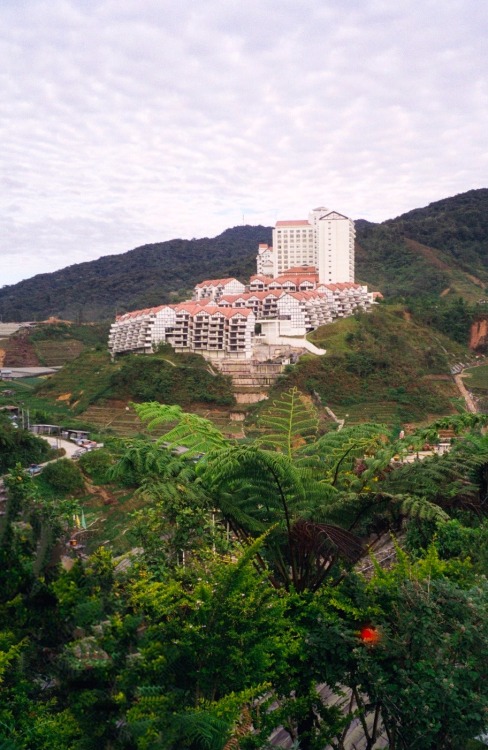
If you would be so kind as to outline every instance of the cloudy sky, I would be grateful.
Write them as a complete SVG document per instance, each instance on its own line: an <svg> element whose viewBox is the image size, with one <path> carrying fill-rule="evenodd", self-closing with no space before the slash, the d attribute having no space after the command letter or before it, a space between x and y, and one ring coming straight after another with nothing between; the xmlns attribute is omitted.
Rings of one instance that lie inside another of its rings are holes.
<svg viewBox="0 0 488 750"><path fill-rule="evenodd" d="M273 225L277 219L306 218L309 209L322 204L353 217L379 221L469 189L488 186L488 2L482 0L217 0L0 0L0 206L0 286L79 262L126 251L138 245L172 238L213 236L240 223Z"/></svg>

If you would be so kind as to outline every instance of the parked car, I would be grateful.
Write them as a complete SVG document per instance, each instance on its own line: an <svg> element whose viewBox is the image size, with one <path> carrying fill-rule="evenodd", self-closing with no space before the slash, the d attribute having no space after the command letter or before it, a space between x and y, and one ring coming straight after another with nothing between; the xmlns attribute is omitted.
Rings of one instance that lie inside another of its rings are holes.
<svg viewBox="0 0 488 750"><path fill-rule="evenodd" d="M30 476L34 476L39 475L42 471L42 466L41 466L37 464L31 464L28 469L28 474L29 472Z"/></svg>

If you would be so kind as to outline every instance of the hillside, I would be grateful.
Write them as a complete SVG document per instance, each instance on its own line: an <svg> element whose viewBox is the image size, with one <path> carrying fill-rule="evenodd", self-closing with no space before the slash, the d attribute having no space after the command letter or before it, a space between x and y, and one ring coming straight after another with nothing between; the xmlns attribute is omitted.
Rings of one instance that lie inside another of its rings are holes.
<svg viewBox="0 0 488 750"><path fill-rule="evenodd" d="M416 322L404 307L379 305L369 314L357 315L318 329L309 337L315 344L326 349L328 353L324 357L303 356L295 366L289 368L270 394L271 398L281 391L296 385L303 392L312 394L318 402L331 408L338 417L346 420L346 424L369 421L398 425L408 422L422 422L435 415L453 413L460 407L459 394L449 373L449 363L467 357L466 349L439 333Z"/></svg>
<svg viewBox="0 0 488 750"><path fill-rule="evenodd" d="M5 321L39 320L52 316L78 321L112 320L116 313L187 298L195 284L204 279L234 276L244 281L254 272L257 246L260 242L271 243L271 227L240 226L227 230L217 237L188 240L177 239L143 246L119 255L103 257L95 261L75 265L53 273L40 275L0 289L0 317ZM356 278L389 297L417 297L425 295L462 297L472 304L484 298L488 280L488 189L479 189L435 202L379 224L358 220L356 224Z"/></svg>
<svg viewBox="0 0 488 750"><path fill-rule="evenodd" d="M187 240L178 239L143 246L119 255L106 256L94 261L74 265L53 273L40 275L0 289L0 318L6 321L42 320L51 316L81 322L113 319L116 313L188 298L195 284L206 278L220 278L230 276L246 279L254 272L257 247L260 242L271 243L271 229L260 226L240 226L225 231L217 237Z"/></svg>
<svg viewBox="0 0 488 750"><path fill-rule="evenodd" d="M159 353L149 356L130 355L118 358L112 363L107 351L95 350L86 351L74 361L70 362L37 389L37 395L55 400L61 400L77 414L83 413L91 404L102 404L108 401L123 402L123 407L129 401L159 401L167 403L176 403L190 410L203 405L231 406L234 402L229 379L218 372L214 372L201 356L193 354L177 354L169 347L160 347Z"/></svg>
<svg viewBox="0 0 488 750"><path fill-rule="evenodd" d="M411 211L396 218L377 224L361 220L357 222L356 276L388 296L439 295L463 296L468 302L475 302L484 297L485 288L488 284L488 189L479 189L429 204L429 206Z"/></svg>
<svg viewBox="0 0 488 750"><path fill-rule="evenodd" d="M397 425L407 422L422 422L435 415L451 413L463 407L450 372L451 364L469 359L468 349L431 327L424 325L403 305L383 304L375 307L370 313L350 317L317 329L309 338L328 352L323 358L304 354L296 365L289 366L270 394L271 400L281 391L294 386L313 397L318 405L330 407L339 418L345 418L347 423L374 421ZM240 425L230 421L230 413L236 409L230 379L212 368L202 357L192 354L177 354L168 346L162 346L156 354L149 356L128 355L111 362L105 347L98 344L96 336L102 331L96 326L73 326L73 331L87 343L90 336L95 340L75 359L68 358L66 347L72 348L79 339L67 337L70 326L58 325L37 328L30 332L32 349L41 345L58 346L57 354L65 356L65 365L55 375L42 381L19 381L19 397L27 409L44 411L46 422L61 410L67 415L121 434L130 434L141 430L141 425L126 408L129 401L156 401L179 404L187 410L207 415L227 432ZM262 406L251 407L250 425Z"/></svg>
<svg viewBox="0 0 488 750"><path fill-rule="evenodd" d="M44 366L49 367L61 366L77 357L85 350L97 346L105 348L109 329L108 324L95 324L79 325L62 322L41 323L33 328L27 328L21 329L9 337L0 340L0 361L3 366L10 367Z"/></svg>

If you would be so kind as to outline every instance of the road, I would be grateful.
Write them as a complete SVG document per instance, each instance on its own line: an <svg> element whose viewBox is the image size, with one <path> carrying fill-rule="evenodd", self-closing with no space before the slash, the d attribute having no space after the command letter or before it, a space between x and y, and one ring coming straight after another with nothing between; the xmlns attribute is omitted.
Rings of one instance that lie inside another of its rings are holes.
<svg viewBox="0 0 488 750"><path fill-rule="evenodd" d="M473 399L471 395L464 385L462 372L454 375L454 379L459 390L465 401L466 405L468 411L472 413L477 413L477 409Z"/></svg>
<svg viewBox="0 0 488 750"><path fill-rule="evenodd" d="M76 451L80 450L80 447L74 443L69 441L55 436L37 435L45 440L54 448L64 448L66 452L67 457L71 458Z"/></svg>

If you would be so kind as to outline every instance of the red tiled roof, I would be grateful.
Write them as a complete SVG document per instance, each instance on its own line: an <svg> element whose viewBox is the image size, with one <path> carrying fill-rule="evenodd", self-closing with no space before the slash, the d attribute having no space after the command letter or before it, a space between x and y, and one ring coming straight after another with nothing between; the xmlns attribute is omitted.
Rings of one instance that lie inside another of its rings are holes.
<svg viewBox="0 0 488 750"><path fill-rule="evenodd" d="M305 298L306 293L300 292L288 292L287 295L288 296L298 300L302 300L306 298L306 296Z"/></svg>
<svg viewBox="0 0 488 750"><path fill-rule="evenodd" d="M225 301L231 302L229 303L235 302L238 300L244 300L248 299L248 298L251 293L243 293L241 294L230 294L224 295L220 298L220 302Z"/></svg>
<svg viewBox="0 0 488 750"><path fill-rule="evenodd" d="M311 275L318 276L316 266L296 266L286 269L283 275Z"/></svg>
<svg viewBox="0 0 488 750"><path fill-rule="evenodd" d="M277 221L276 223L276 227L289 226L310 226L311 228L311 225L307 219L303 220L297 220Z"/></svg>
<svg viewBox="0 0 488 750"><path fill-rule="evenodd" d="M194 314L199 311L200 311L204 308L196 302L184 302L174 305L174 309L177 311L186 311L192 314Z"/></svg>
<svg viewBox="0 0 488 750"><path fill-rule="evenodd" d="M280 289L280 292L268 291L263 291L249 292L237 295L222 295L220 302L225 301L231 303L235 302L238 300L248 301L250 299L256 299L260 300L265 298L269 296L279 297L282 293Z"/></svg>
<svg viewBox="0 0 488 750"><path fill-rule="evenodd" d="M316 298L324 298L320 293L314 291L304 292L298 292L288 292L287 294L292 297L296 299L303 300L308 300Z"/></svg>
<svg viewBox="0 0 488 750"><path fill-rule="evenodd" d="M118 322L127 320L139 317L156 313L164 307L170 306L168 305L162 305L160 306L132 311L116 316L116 321Z"/></svg>
<svg viewBox="0 0 488 750"><path fill-rule="evenodd" d="M205 307L202 311L208 312L211 315L220 314L225 317L228 318L232 317L236 315L243 315L245 318L254 312L248 308L232 308L220 307L213 305Z"/></svg>
<svg viewBox="0 0 488 750"><path fill-rule="evenodd" d="M273 279L273 282L285 283L290 282L298 285L305 282L311 283L315 283L317 280L317 278L313 279L308 275L295 275L283 274Z"/></svg>
<svg viewBox="0 0 488 750"><path fill-rule="evenodd" d="M201 288L207 286L215 286L224 285L230 282L237 281L239 284L238 279L232 277L228 277L221 279L215 279L205 280L197 284L196 284L195 288Z"/></svg>
<svg viewBox="0 0 488 750"><path fill-rule="evenodd" d="M279 298L282 294L282 291L275 291L272 290L268 291L260 291L249 293L249 299L254 298L259 300L263 300L269 297Z"/></svg>

